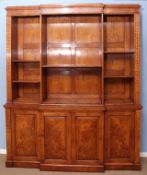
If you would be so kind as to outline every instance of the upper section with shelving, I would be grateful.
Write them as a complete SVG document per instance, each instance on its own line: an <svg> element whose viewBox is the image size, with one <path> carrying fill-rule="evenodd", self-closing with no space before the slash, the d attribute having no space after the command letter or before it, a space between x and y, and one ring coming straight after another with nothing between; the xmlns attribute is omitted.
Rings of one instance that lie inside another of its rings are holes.
<svg viewBox="0 0 147 175"><path fill-rule="evenodd" d="M125 103L134 103L136 94L139 74L137 74L138 70L137 66L139 62L139 30L137 25L140 25L138 19L140 5L116 5L94 4L83 4L81 5L61 6L59 5L19 7L8 7L8 24L7 33L8 37L7 50L8 65L9 69L8 86L12 91L8 93L9 101L13 102L30 103L44 103L49 104L53 103L84 104Z"/></svg>

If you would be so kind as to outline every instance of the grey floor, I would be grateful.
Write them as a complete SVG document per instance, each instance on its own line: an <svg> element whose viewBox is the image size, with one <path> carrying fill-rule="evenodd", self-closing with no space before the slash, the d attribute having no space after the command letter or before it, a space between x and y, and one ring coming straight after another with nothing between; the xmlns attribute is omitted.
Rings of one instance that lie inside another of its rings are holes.
<svg viewBox="0 0 147 175"><path fill-rule="evenodd" d="M147 175L147 158L143 158L142 161L142 170L140 171L107 171L104 173L83 173L71 172L73 173L69 172L58 172L42 171L37 170L39 169L19 168L5 168L5 155L0 155L0 175Z"/></svg>

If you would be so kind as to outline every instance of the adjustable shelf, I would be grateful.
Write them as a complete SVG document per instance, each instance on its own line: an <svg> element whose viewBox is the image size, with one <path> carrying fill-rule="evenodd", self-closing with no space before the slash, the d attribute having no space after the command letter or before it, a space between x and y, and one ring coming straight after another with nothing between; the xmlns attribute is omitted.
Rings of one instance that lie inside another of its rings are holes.
<svg viewBox="0 0 147 175"><path fill-rule="evenodd" d="M72 65L44 65L41 67L46 68L72 68L79 69L77 68L86 69L100 69L103 67L101 66L92 66L94 65L90 66L92 65L83 66L79 65L80 66Z"/></svg>
<svg viewBox="0 0 147 175"><path fill-rule="evenodd" d="M11 82L16 83L32 83L30 84L34 83L32 84L37 83L37 84L41 82L37 80L14 80Z"/></svg>
<svg viewBox="0 0 147 175"><path fill-rule="evenodd" d="M126 76L122 75L105 75L104 78L125 78L130 79L134 78L134 77L130 75Z"/></svg>
<svg viewBox="0 0 147 175"><path fill-rule="evenodd" d="M12 63L40 63L40 61L38 60L12 60Z"/></svg>
<svg viewBox="0 0 147 175"><path fill-rule="evenodd" d="M121 51L122 50L118 51L113 50L115 51L112 50L110 51L104 51L104 54L134 54L135 53L134 50L130 51L129 50L127 51L123 50Z"/></svg>

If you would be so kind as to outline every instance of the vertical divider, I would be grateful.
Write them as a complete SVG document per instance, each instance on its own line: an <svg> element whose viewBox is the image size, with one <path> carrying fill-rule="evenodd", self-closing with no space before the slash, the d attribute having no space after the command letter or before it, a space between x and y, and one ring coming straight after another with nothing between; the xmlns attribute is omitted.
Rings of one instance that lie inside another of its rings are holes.
<svg viewBox="0 0 147 175"><path fill-rule="evenodd" d="M7 15L7 103L12 102L13 100L13 90L14 88L12 84L12 61L11 63L12 59L11 61L12 57L12 45L13 47L12 43L11 38L12 40L13 28L12 17Z"/></svg>
<svg viewBox="0 0 147 175"><path fill-rule="evenodd" d="M101 84L102 82L101 89L101 100L103 105L104 103L104 14L101 14L101 50L102 54L101 52L102 66L102 73L101 77L102 79Z"/></svg>
<svg viewBox="0 0 147 175"><path fill-rule="evenodd" d="M40 102L44 102L43 101L46 97L47 94L46 89L46 76L45 74L46 70L43 70L43 66L46 62L47 52L47 43L46 28L47 27L46 24L47 20L46 22L46 17L43 17L41 14L40 16L40 58L41 56L40 61Z"/></svg>
<svg viewBox="0 0 147 175"><path fill-rule="evenodd" d="M42 89L42 83L43 85L42 78L43 78L42 73L42 15L40 15L40 103L41 103L43 99L42 94L43 96Z"/></svg>
<svg viewBox="0 0 147 175"><path fill-rule="evenodd" d="M75 92L75 78L76 74L75 71L76 71L74 67L75 65L75 54L76 50L75 43L76 45L75 40L75 21L74 17L71 16L70 18L71 20L71 66L73 66L73 68L71 70L71 80L72 78L71 84L72 82L71 87L71 93L74 94Z"/></svg>
<svg viewBox="0 0 147 175"><path fill-rule="evenodd" d="M45 53L43 53L47 50L44 50L44 48L46 45L46 43L44 41L44 35L45 35L44 31L45 25L44 27L45 23L45 19L41 14L40 16L40 103L42 103L44 99L46 94L45 93L45 86L46 86L44 81L45 77L44 73L43 66L45 59L44 57ZM39 150L38 153L38 157L40 161L40 164L44 163L45 150L44 149L44 125L45 119L42 113L39 113L38 118L37 116L38 120L37 125L38 131L37 129L38 138L37 136L38 144L37 142Z"/></svg>

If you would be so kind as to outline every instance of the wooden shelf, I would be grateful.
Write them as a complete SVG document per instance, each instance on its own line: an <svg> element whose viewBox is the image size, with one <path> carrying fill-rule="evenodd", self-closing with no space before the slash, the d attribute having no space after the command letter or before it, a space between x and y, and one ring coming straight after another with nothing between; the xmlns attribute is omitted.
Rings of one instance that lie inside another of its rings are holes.
<svg viewBox="0 0 147 175"><path fill-rule="evenodd" d="M70 43L49 43L48 41L47 46L48 50L50 48L58 48L56 47L61 48L72 48L70 47L84 48L84 47L87 48L97 48L101 49L102 47L102 43L101 42L97 42L83 43L78 43L74 42Z"/></svg>
<svg viewBox="0 0 147 175"><path fill-rule="evenodd" d="M102 102L99 95L95 95L81 94L83 95L79 94L75 95L76 94L66 94L68 95L63 94L59 94L55 95L52 94L48 96L47 99L46 99L42 102L45 104L101 104Z"/></svg>
<svg viewBox="0 0 147 175"><path fill-rule="evenodd" d="M33 94L33 96L31 95L26 97L21 97L13 99L13 103L39 103L40 101L40 97L38 95L34 96Z"/></svg>
<svg viewBox="0 0 147 175"><path fill-rule="evenodd" d="M110 99L112 100L105 100L103 101L107 104L133 104L133 98L132 100L130 99L112 99L114 100Z"/></svg>
<svg viewBox="0 0 147 175"><path fill-rule="evenodd" d="M38 60L12 60L12 62L17 63L40 63L40 61Z"/></svg>
<svg viewBox="0 0 147 175"><path fill-rule="evenodd" d="M83 65L85 66L81 66L67 65L44 65L41 67L46 68L102 68L102 66L92 66L86 65L88 66Z"/></svg>
<svg viewBox="0 0 147 175"><path fill-rule="evenodd" d="M32 84L37 84L41 82L37 80L32 80L34 81L30 80L14 80L11 82L16 83L32 83L30 84L34 83Z"/></svg>
<svg viewBox="0 0 147 175"><path fill-rule="evenodd" d="M104 51L104 54L134 54L134 51Z"/></svg>
<svg viewBox="0 0 147 175"><path fill-rule="evenodd" d="M112 76L106 75L105 74L104 78L133 78L135 77L130 75L129 77L129 75L127 76L121 75L123 76L119 75L112 75L114 76L110 75Z"/></svg>

